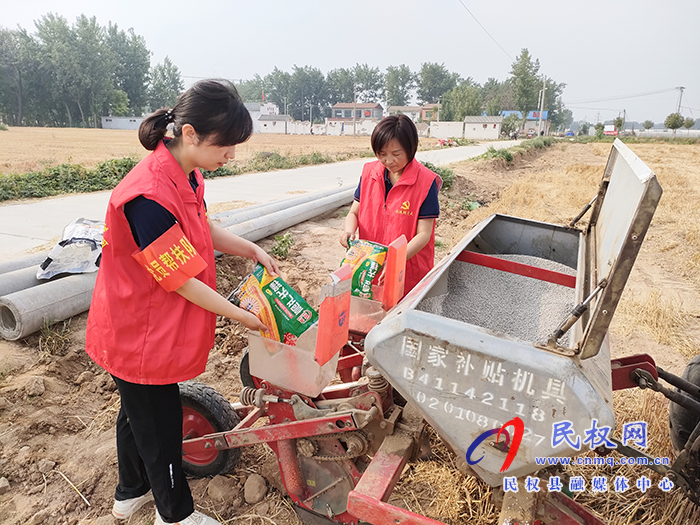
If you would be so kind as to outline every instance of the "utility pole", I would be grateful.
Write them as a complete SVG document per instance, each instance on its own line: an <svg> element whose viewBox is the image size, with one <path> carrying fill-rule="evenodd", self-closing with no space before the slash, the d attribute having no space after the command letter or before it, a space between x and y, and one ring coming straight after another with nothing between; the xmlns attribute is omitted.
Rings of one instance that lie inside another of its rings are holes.
<svg viewBox="0 0 700 525"><path fill-rule="evenodd" d="M543 87L541 91L541 100L539 105L539 109L538 130L538 136L541 134L542 130L541 131L542 119L542 115L544 104L546 85L546 76L543 76Z"/></svg>
<svg viewBox="0 0 700 525"><path fill-rule="evenodd" d="M357 89L357 85L358 84L354 83L354 92L353 113L353 136L355 139L356 135L356 112L357 98L356 93Z"/></svg>
<svg viewBox="0 0 700 525"><path fill-rule="evenodd" d="M685 88L686 87L681 86L676 88L677 89L680 91L679 96L678 104L676 112L680 114L681 104L683 92Z"/></svg>
<svg viewBox="0 0 700 525"><path fill-rule="evenodd" d="M287 98L285 95L284 100L284 114L287 115Z"/></svg>

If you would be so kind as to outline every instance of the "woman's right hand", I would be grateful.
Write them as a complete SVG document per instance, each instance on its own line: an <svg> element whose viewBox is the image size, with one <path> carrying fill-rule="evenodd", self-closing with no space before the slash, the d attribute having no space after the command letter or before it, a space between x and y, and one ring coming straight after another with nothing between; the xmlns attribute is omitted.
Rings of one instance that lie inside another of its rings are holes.
<svg viewBox="0 0 700 525"><path fill-rule="evenodd" d="M356 233L354 232L342 231L340 237L340 243L344 248L348 249L349 247L349 241L354 241L356 238Z"/></svg>
<svg viewBox="0 0 700 525"><path fill-rule="evenodd" d="M241 319L237 319L247 328L254 331L260 331L267 332L268 330L267 326L258 319L258 317L251 313L246 311L242 311Z"/></svg>

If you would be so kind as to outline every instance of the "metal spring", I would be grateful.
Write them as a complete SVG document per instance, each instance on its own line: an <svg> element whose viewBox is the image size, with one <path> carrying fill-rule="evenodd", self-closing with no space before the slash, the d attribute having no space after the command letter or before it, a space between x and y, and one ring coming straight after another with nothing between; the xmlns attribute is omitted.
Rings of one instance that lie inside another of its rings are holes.
<svg viewBox="0 0 700 525"><path fill-rule="evenodd" d="M244 387L242 391L240 392L239 396L239 400L243 405L250 406L255 406L255 396L257 389L249 387Z"/></svg>
<svg viewBox="0 0 700 525"><path fill-rule="evenodd" d="M378 374L368 374L369 378L369 389L375 391L380 394L383 394L388 388L389 384L387 380L382 376Z"/></svg>

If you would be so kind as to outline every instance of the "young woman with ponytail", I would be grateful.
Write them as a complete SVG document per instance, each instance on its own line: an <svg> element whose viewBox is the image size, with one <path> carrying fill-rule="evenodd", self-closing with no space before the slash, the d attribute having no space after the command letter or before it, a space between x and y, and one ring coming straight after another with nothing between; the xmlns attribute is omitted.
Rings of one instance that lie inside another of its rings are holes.
<svg viewBox="0 0 700 525"><path fill-rule="evenodd" d="M194 509L192 497L181 464L182 412L178 384L204 372L209 351L213 346L217 314L239 321L252 331L266 328L254 315L233 305L216 292L215 250L249 258L264 265L272 273L279 273L275 261L259 247L209 222L204 201L204 182L200 169L214 170L235 157L235 146L251 137L252 121L233 85L226 81L210 80L198 82L180 96L172 109L160 108L143 121L138 132L141 144L151 152L114 188L107 210L101 262L88 319L85 348L90 357L113 376L122 398L117 423L118 481L112 515L124 521L153 498L156 505L156 524L208 525L220 523ZM171 123L173 138L166 138L166 131Z"/></svg>

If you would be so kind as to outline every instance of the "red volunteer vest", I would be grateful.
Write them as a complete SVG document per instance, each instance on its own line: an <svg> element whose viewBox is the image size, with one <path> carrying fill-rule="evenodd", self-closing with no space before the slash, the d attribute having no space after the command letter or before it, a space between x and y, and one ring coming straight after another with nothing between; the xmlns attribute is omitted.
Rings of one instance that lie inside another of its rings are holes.
<svg viewBox="0 0 700 525"><path fill-rule="evenodd" d="M186 237L206 262L208 266L195 277L216 290L214 252L204 202L204 181L198 169L194 172L199 185L195 195L185 173L162 141L156 150L136 165L112 192L106 215L102 257L90 308L86 333L86 351L97 364L120 379L139 384L170 384L191 379L204 372L209 350L213 347L216 315L188 301L175 292L166 292L151 274L131 256L141 250L135 242L123 209L124 204L140 195L159 203L175 216Z"/></svg>
<svg viewBox="0 0 700 525"><path fill-rule="evenodd" d="M361 178L360 203L358 218L359 238L387 245L404 233L409 242L416 235L419 210L429 191L433 181L437 178L439 190L442 184L440 177L414 159L404 169L397 183L390 190L385 201L384 166L378 161L365 164ZM432 268L434 264L435 236L435 225L433 225L430 240L417 254L407 261L404 295L408 293Z"/></svg>

